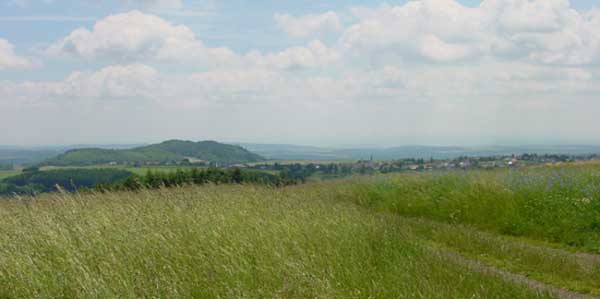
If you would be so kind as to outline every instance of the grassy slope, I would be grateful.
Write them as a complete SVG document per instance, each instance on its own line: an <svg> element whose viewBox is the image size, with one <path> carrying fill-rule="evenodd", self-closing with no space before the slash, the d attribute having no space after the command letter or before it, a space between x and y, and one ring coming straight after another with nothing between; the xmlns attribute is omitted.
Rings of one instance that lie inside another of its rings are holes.
<svg viewBox="0 0 600 299"><path fill-rule="evenodd" d="M248 186L205 186L147 192L86 195L47 195L33 202L15 200L0 202L0 297L153 297L186 298L192 297L259 298L269 297L296 298L549 298L492 276L472 272L428 250L427 244L411 231L401 217L379 213L359 207L338 197L354 190L346 182L301 186L277 190Z"/></svg>
<svg viewBox="0 0 600 299"><path fill-rule="evenodd" d="M558 168L537 168L526 170L455 172L443 174L439 173L409 174L397 176L390 179L376 179L363 185L356 183L356 192L360 193L357 202L362 205L403 215L421 217L452 223L463 223L501 234L528 237L542 241L551 242L573 247L600 254L600 165L590 164L573 167L569 166Z"/></svg>
<svg viewBox="0 0 600 299"><path fill-rule="evenodd" d="M550 284L571 290L600 296L600 211L600 164L593 163L577 164L509 171L409 174L358 181L351 186L352 190L340 197L370 209L395 214L404 219L406 225L414 228L418 236L437 248L455 251L463 255L509 271L522 274Z"/></svg>
<svg viewBox="0 0 600 299"><path fill-rule="evenodd" d="M249 186L220 186L190 187L152 192L75 196L48 195L36 202L0 202L0 291L0 297L63 296L138 296L187 297L191 296L258 297L284 297L471 298L533 298L540 296L493 276L475 273L465 264L447 257L454 253L512 273L518 273L550 285L583 293L600 295L600 256L576 250L596 251L600 193L596 188L600 170L596 163L514 171L422 174L408 174L312 184L274 190Z"/></svg>

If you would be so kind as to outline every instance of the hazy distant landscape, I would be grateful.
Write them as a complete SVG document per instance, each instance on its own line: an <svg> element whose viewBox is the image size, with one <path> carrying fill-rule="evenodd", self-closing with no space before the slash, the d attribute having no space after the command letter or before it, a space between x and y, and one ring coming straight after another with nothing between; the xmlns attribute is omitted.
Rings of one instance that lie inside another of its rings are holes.
<svg viewBox="0 0 600 299"><path fill-rule="evenodd" d="M51 0L0 0L0 298L132 298L305 299L600 299L600 13L600 0L330 0L326 1L146 0L59 1Z"/></svg>
<svg viewBox="0 0 600 299"><path fill-rule="evenodd" d="M406 146L383 148L335 148L289 145L255 144L241 143L241 145L251 151L273 160L363 160L370 159L371 155L375 160L387 160L411 158L419 159L417 158L427 159L432 157L440 159L455 158L463 156L494 156L531 153L544 154L553 154L580 155L591 154L600 152L600 146L590 145L559 145L491 146L459 147L427 146Z"/></svg>
<svg viewBox="0 0 600 299"><path fill-rule="evenodd" d="M506 146L495 145L467 147L417 146L404 146L384 148L338 148L295 145L274 144L232 143L240 146L269 160L305 160L310 161L353 160L366 160L372 157L377 160L389 160L411 158L419 159L438 158L455 158L463 156L494 156L531 153L544 154L586 155L600 152L600 146L594 145L540 145ZM107 150L140 148L146 145L73 145L69 146L59 146L42 148L36 147L7 147L0 147L0 164L28 165L39 163L69 151L80 149L103 149ZM101 162L108 163L110 159ZM181 158L181 155L174 158Z"/></svg>

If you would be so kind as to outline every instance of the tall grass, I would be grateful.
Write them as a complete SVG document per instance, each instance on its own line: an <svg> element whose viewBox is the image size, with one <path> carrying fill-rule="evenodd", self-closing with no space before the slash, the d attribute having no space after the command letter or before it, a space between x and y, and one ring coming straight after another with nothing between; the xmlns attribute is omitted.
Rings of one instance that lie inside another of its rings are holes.
<svg viewBox="0 0 600 299"><path fill-rule="evenodd" d="M403 215L422 217L454 223L463 223L473 225L479 228L509 235L520 236L567 245L593 252L600 252L600 165L585 165L554 167L544 167L520 170L455 172L441 173L408 174L356 184L353 194L346 195L362 205Z"/></svg>
<svg viewBox="0 0 600 299"><path fill-rule="evenodd" d="M406 230L406 226L394 215L376 213L338 198L354 192L352 183L331 183L277 189L249 186L203 186L139 192L78 195L48 195L35 200L12 200L0 202L0 298L192 298L541 298L551 297L533 292L495 277L470 272L466 269L424 249L422 241Z"/></svg>

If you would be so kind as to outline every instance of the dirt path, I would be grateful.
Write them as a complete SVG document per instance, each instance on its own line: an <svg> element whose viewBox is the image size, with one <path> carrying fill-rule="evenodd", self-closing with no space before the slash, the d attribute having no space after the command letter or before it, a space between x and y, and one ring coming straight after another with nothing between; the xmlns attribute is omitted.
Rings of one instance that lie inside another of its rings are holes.
<svg viewBox="0 0 600 299"><path fill-rule="evenodd" d="M513 273L494 267L486 265L479 261L466 258L461 255L454 252L437 249L429 248L432 254L439 256L452 262L466 267L473 271L498 277L504 280L519 284L524 285L533 290L543 293L549 293L554 294L557 298L566 299L600 299L600 297L582 294L560 288L532 279L520 274Z"/></svg>

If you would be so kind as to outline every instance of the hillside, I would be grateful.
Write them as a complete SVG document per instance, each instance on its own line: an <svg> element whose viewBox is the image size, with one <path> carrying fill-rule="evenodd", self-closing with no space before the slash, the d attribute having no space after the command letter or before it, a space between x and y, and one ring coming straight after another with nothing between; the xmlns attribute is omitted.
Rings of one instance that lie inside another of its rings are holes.
<svg viewBox="0 0 600 299"><path fill-rule="evenodd" d="M34 163L38 163L56 155L60 153L60 151L53 149L33 149L13 147L7 147L3 148L0 148L0 164L5 165L10 165L12 169L12 165L25 165Z"/></svg>
<svg viewBox="0 0 600 299"><path fill-rule="evenodd" d="M600 169L599 164L567 165L519 170L430 173L364 177L278 188L263 186L212 184L136 192L103 192L41 195L33 201L23 197L0 200L0 298L122 298L518 298L596 298L600 293L600 237L598 233L599 189L595 187Z"/></svg>
<svg viewBox="0 0 600 299"><path fill-rule="evenodd" d="M175 140L169 140L161 143L129 149L111 149L91 148L71 150L54 158L50 159L43 163L44 165L55 166L78 166L103 164L115 162L120 164L125 163L157 163L178 162L185 159L198 160L219 163L230 164L262 161L264 158L245 149L239 146L224 144L213 141L202 141L198 142Z"/></svg>

